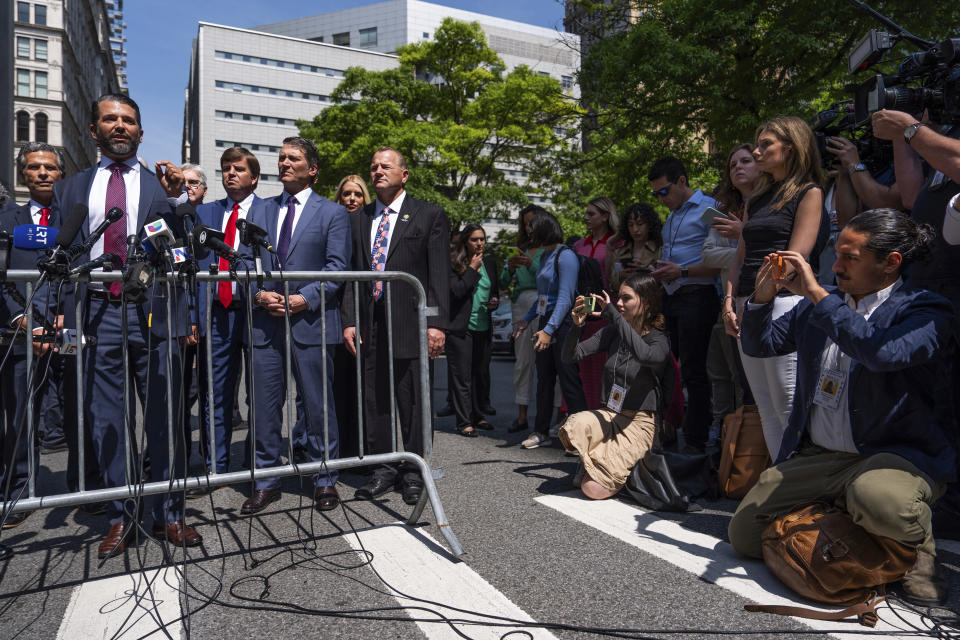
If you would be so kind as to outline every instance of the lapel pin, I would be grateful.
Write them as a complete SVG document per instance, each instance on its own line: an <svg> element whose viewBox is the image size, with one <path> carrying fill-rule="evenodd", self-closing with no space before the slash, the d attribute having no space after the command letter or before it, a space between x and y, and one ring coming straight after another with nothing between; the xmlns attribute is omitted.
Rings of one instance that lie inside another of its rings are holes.
<svg viewBox="0 0 960 640"><path fill-rule="evenodd" d="M401 218L402 221L404 222L408 222L410 217L409 214L404 214Z"/></svg>

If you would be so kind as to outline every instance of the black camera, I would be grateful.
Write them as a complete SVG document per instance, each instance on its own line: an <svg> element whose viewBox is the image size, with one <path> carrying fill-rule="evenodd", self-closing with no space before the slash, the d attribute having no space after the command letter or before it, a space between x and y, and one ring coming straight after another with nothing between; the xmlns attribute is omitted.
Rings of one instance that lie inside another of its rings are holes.
<svg viewBox="0 0 960 640"><path fill-rule="evenodd" d="M834 163L836 157L828 151L826 143L828 137L839 136L845 137L855 145L860 159L872 174L876 174L889 167L893 160L893 148L891 142L877 139L873 137L869 119L864 123L857 124L853 103L849 99L835 103L829 108L817 114L810 125L815 137L823 168L830 169Z"/></svg>
<svg viewBox="0 0 960 640"><path fill-rule="evenodd" d="M856 86L854 94L855 120L858 125L865 124L873 113L882 109L902 110L919 118L924 110L929 110L931 119L941 124L960 124L960 38L950 38L923 51L908 55L899 66L897 73L892 75L875 74L872 78ZM864 38L848 59L850 69L862 70L893 46L893 40L886 34L887 38Z"/></svg>

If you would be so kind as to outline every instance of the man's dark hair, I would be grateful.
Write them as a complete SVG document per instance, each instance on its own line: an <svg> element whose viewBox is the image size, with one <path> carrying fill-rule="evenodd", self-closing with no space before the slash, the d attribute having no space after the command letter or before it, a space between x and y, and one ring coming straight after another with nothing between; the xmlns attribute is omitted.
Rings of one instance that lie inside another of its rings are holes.
<svg viewBox="0 0 960 640"><path fill-rule="evenodd" d="M117 102L131 107L134 111L137 125L142 128L140 109L136 102L128 96L123 94L103 94L92 103L90 124L96 124L99 118L99 104L103 102Z"/></svg>
<svg viewBox="0 0 960 640"><path fill-rule="evenodd" d="M260 173L260 166L257 157L249 150L241 146L234 146L225 150L221 156L220 161L221 168L224 163L231 163L242 159L246 159L249 168L252 176L258 177Z"/></svg>
<svg viewBox="0 0 960 640"><path fill-rule="evenodd" d="M846 227L857 233L867 234L868 238L864 248L874 253L878 262L883 261L891 252L897 252L902 256L901 271L912 262L924 262L931 254L936 233L928 224L918 224L905 214L895 209L882 208L865 211L857 215L848 222Z"/></svg>
<svg viewBox="0 0 960 640"><path fill-rule="evenodd" d="M395 148L388 146L383 146L374 151L374 156L378 153L384 152L391 151L397 155L398 161L398 165L400 169L407 170L407 164L404 155L400 151Z"/></svg>
<svg viewBox="0 0 960 640"><path fill-rule="evenodd" d="M687 175L684 165L681 160L669 156L657 160L650 169L648 173L648 180L651 182L661 177L665 177L670 183L676 183L680 177Z"/></svg>
<svg viewBox="0 0 960 640"><path fill-rule="evenodd" d="M310 140L300 136L292 136L284 139L282 144L294 146L300 149L306 159L308 166L319 166L319 155L315 144ZM314 182L319 175L319 171L314 179Z"/></svg>
<svg viewBox="0 0 960 640"><path fill-rule="evenodd" d="M563 232L557 218L552 214L542 209L535 213L531 221L531 232L529 240L532 247L542 247L563 242Z"/></svg>
<svg viewBox="0 0 960 640"><path fill-rule="evenodd" d="M33 141L25 144L19 149L16 162L17 164L17 172L22 175L26 165L26 157L28 153L43 152L50 152L55 155L58 167L61 173L61 178L64 171L64 161L62 153L59 148L44 142L37 142Z"/></svg>

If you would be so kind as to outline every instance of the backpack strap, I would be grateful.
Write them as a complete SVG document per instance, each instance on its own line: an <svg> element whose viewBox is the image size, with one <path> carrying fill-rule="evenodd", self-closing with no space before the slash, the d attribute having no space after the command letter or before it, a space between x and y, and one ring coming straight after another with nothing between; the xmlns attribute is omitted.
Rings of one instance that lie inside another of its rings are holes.
<svg viewBox="0 0 960 640"><path fill-rule="evenodd" d="M827 621L842 621L855 616L861 625L874 628L878 620L876 607L887 599L884 591L881 587L881 593L871 592L865 601L856 604L839 611L823 611L804 607L780 605L760 605L750 604L743 606L746 611L753 612L770 613L780 615Z"/></svg>

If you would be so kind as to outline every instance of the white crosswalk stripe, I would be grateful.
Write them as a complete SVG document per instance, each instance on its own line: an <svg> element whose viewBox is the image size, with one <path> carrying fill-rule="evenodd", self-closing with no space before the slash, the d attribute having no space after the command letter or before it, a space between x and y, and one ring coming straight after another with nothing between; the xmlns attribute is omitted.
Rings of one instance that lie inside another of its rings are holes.
<svg viewBox="0 0 960 640"><path fill-rule="evenodd" d="M540 496L534 499L539 503L696 575L705 581L715 584L753 602L762 604L812 606L809 602L799 599L767 571L762 561L747 559L735 553L729 543L708 535L687 529L675 522L663 519L652 513L617 500L592 501L582 498L577 491L560 494ZM917 630L929 627L914 613L899 609L895 615L885 603L877 609L880 620L874 630L886 633L905 630L908 624ZM851 631L850 624L796 618L804 624L820 631ZM902 635L857 635L863 639L915 638L915 632ZM848 634L835 633L835 637L848 638ZM857 627L862 633L870 630L866 627Z"/></svg>
<svg viewBox="0 0 960 640"><path fill-rule="evenodd" d="M523 628L538 640L557 640L553 634L538 628L511 626L490 626L498 622L492 618L456 610L475 611L504 618L534 622L531 617L464 563L455 561L434 539L420 529L414 529L400 523L357 531L363 548L373 554L373 567L387 583L399 593L394 596L404 606L424 607L438 612L448 618L478 621L457 625L465 634L475 640L497 640L510 631ZM436 622L417 622L418 627L429 640L461 639L448 624L441 621ZM345 534L346 538L355 550L362 550L355 535ZM444 603L445 608L404 597L398 594ZM408 611L412 618L430 618L426 612L417 609ZM528 637L523 633L515 637Z"/></svg>

